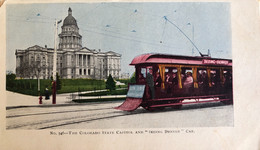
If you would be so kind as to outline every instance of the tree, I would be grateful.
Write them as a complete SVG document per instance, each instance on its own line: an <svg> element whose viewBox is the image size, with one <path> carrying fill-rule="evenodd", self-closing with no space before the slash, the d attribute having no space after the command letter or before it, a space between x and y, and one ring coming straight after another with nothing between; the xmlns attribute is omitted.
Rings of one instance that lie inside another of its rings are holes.
<svg viewBox="0 0 260 150"><path fill-rule="evenodd" d="M112 77L110 73L109 76L106 82L106 89L109 89L109 91L115 90L116 84L116 83Z"/></svg>
<svg viewBox="0 0 260 150"><path fill-rule="evenodd" d="M14 73L10 72L8 72L6 76L6 86L9 90L9 88L13 88L15 85L15 81L16 75Z"/></svg>

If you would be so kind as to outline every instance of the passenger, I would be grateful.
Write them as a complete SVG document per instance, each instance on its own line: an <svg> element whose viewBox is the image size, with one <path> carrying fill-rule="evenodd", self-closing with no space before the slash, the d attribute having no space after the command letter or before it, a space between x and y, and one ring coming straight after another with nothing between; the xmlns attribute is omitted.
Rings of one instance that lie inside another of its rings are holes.
<svg viewBox="0 0 260 150"><path fill-rule="evenodd" d="M203 87L203 72L198 72L198 87L201 88Z"/></svg>
<svg viewBox="0 0 260 150"><path fill-rule="evenodd" d="M173 73L172 76L172 82L173 86L178 85L178 81L176 73Z"/></svg>
<svg viewBox="0 0 260 150"><path fill-rule="evenodd" d="M211 81L212 87L215 87L216 85L216 73L211 73Z"/></svg>
<svg viewBox="0 0 260 150"><path fill-rule="evenodd" d="M165 82L165 86L167 94L168 96L171 92L172 94L172 80L173 80L172 76L168 73L167 72Z"/></svg>
<svg viewBox="0 0 260 150"><path fill-rule="evenodd" d="M158 71L156 74L156 76L155 87L161 87L162 80L160 75Z"/></svg>
<svg viewBox="0 0 260 150"><path fill-rule="evenodd" d="M186 77L184 73L181 73L181 77L182 85L183 87L183 82L185 81Z"/></svg>
<svg viewBox="0 0 260 150"><path fill-rule="evenodd" d="M208 80L208 76L207 78L206 72L203 72L201 78L201 83L200 81L201 87L201 89L203 94L207 94L208 92L209 85Z"/></svg>
<svg viewBox="0 0 260 150"><path fill-rule="evenodd" d="M148 74L147 75L146 82L149 87L149 90L151 94L151 98L154 99L155 96L153 95L155 95L154 84L153 71L150 67Z"/></svg>
<svg viewBox="0 0 260 150"><path fill-rule="evenodd" d="M155 94L156 92L155 96L159 98L161 94L160 95L161 91L161 86L162 80L160 75L158 71L156 74L155 88Z"/></svg>
<svg viewBox="0 0 260 150"><path fill-rule="evenodd" d="M45 91L45 100L49 100L50 99L49 96L50 96L48 88L46 88Z"/></svg>
<svg viewBox="0 0 260 150"><path fill-rule="evenodd" d="M218 71L215 76L215 80L214 78L215 84L215 92L216 94L220 93L221 87L220 75Z"/></svg>
<svg viewBox="0 0 260 150"><path fill-rule="evenodd" d="M227 92L232 92L232 74L231 76L230 72L228 72L225 74L225 78L224 87Z"/></svg>
<svg viewBox="0 0 260 150"><path fill-rule="evenodd" d="M193 78L191 72L187 72L186 78L184 82L183 83L184 88L185 90L185 94L187 94L191 92L192 92L193 82Z"/></svg>
<svg viewBox="0 0 260 150"><path fill-rule="evenodd" d="M218 70L212 73L211 74L211 87L209 93L210 94L218 94L220 91L221 84L220 83L220 75Z"/></svg>

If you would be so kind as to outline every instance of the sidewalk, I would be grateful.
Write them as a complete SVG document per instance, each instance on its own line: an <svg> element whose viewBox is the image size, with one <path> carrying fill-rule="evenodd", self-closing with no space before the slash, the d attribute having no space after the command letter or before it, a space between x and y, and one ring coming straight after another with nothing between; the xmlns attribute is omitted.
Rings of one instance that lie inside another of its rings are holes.
<svg viewBox="0 0 260 150"><path fill-rule="evenodd" d="M13 92L7 91L6 92L6 107L8 108L15 107L19 107L38 106L52 106L71 105L79 105L79 103L73 102L71 98L72 98L72 94L73 94L73 99L96 99L100 98L100 96L82 97L77 96L78 92L72 93L60 94L57 94L56 97L56 104L52 104L52 97L51 95L49 100L45 100L45 98L43 95L42 104L39 104L39 96L30 96ZM120 97L125 98L125 95L114 95L112 96L101 96L101 98L109 98ZM86 92L80 92L83 93L89 93L93 91L88 91Z"/></svg>

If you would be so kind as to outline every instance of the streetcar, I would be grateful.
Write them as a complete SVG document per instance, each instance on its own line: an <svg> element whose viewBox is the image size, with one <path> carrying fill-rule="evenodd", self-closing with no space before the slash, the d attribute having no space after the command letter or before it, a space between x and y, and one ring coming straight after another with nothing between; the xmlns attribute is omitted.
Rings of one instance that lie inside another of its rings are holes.
<svg viewBox="0 0 260 150"><path fill-rule="evenodd" d="M232 75L232 60L226 59L213 58L206 56L185 56L161 54L142 54L133 59L130 65L135 66L135 74L136 84L128 84L128 92L125 101L119 106L114 109L126 111L134 111L140 106L149 111L152 111L158 109L163 109L166 107L171 107L179 110L184 104L191 104L213 102L221 102L225 104L233 104Z"/></svg>

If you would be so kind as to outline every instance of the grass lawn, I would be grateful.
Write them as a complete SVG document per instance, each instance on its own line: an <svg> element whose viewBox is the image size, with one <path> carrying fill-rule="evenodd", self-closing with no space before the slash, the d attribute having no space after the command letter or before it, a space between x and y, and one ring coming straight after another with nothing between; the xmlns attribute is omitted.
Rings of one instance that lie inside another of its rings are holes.
<svg viewBox="0 0 260 150"><path fill-rule="evenodd" d="M60 79L61 83L61 89L56 91L58 94L65 93L88 91L103 90L105 89L105 82L104 80L86 79ZM11 82L12 83L7 83L6 86L6 90L24 94L29 95L37 96L39 94L38 91L38 83L37 79L16 79ZM50 93L52 93L51 84L51 80L47 79L41 79L40 82L40 88L41 94L44 94L45 88L48 88ZM127 87L127 84L125 85L116 86L116 88L123 88ZM120 93L116 94L113 95L124 95Z"/></svg>

